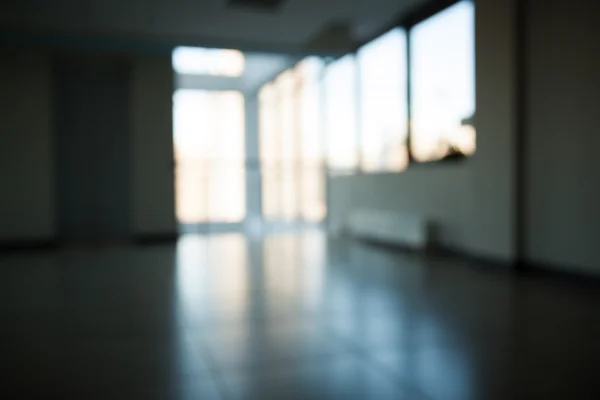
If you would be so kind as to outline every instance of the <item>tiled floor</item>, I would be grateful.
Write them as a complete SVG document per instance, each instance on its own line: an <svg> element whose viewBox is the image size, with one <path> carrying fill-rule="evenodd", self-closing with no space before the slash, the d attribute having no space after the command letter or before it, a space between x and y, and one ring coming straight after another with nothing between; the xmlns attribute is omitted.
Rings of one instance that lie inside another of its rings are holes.
<svg viewBox="0 0 600 400"><path fill-rule="evenodd" d="M424 259L415 255L400 254L341 239L330 239L315 231L301 234L273 235L262 241L248 240L237 234L183 237L176 246L83 249L49 253L0 255L0 352L1 356L0 397L4 399L28 398L91 399L455 399L567 399L600 398L600 293L591 288L545 278L515 277L492 268L452 259Z"/></svg>

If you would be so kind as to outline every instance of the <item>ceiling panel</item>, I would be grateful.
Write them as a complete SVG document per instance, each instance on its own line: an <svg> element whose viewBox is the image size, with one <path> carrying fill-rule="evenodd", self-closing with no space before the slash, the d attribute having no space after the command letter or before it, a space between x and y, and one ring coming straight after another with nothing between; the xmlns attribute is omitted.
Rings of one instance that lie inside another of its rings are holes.
<svg viewBox="0 0 600 400"><path fill-rule="evenodd" d="M227 6L230 0L17 0L5 0L0 3L0 29L81 35L144 38L150 40L159 39L175 44L179 43L201 45L252 48L280 51L302 51L308 43L331 24L348 25L348 41L336 45L349 47L380 31L401 13L407 11L416 4L428 0L286 0L275 12Z"/></svg>

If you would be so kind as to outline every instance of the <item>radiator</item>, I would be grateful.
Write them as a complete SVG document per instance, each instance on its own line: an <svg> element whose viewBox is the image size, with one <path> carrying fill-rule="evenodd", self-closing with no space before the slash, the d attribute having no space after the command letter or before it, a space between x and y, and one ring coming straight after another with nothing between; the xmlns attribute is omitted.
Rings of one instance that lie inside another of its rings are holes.
<svg viewBox="0 0 600 400"><path fill-rule="evenodd" d="M417 216L388 211L360 209L351 213L346 225L346 231L354 237L418 249L425 249L428 243L428 225L426 220Z"/></svg>

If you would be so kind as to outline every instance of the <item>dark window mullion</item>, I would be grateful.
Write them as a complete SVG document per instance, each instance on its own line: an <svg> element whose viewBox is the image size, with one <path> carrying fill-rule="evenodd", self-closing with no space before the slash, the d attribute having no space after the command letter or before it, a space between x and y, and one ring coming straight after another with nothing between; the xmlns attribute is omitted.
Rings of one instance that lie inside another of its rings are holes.
<svg viewBox="0 0 600 400"><path fill-rule="evenodd" d="M365 134L362 129L363 127L363 121L362 106L363 108L362 97L361 72L361 67L357 51L353 54L354 59L355 85L355 119L354 117L356 128L356 164L354 167L354 172L359 173L363 172L363 156L364 152L362 148L363 144L363 135Z"/></svg>

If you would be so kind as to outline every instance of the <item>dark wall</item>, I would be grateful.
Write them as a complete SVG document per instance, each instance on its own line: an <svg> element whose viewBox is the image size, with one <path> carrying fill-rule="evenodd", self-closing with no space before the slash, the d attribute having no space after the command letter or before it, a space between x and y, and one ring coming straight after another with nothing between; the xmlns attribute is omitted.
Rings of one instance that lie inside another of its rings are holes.
<svg viewBox="0 0 600 400"><path fill-rule="evenodd" d="M115 57L83 56L56 57L54 65L53 81L54 85L55 135L57 166L58 233L62 239L115 239L128 237L130 230L130 181L129 76L129 65Z"/></svg>
<svg viewBox="0 0 600 400"><path fill-rule="evenodd" d="M53 183L54 173L54 155L51 134L52 107L50 99L51 88L50 63L46 55L27 51L4 48L0 49L0 122L0 243L13 243L25 240L42 241L52 238L55 233L55 188Z"/></svg>

